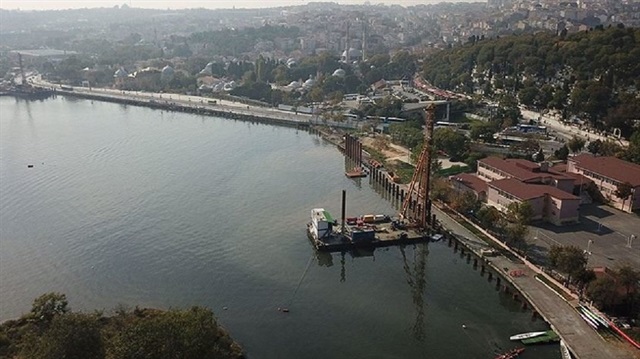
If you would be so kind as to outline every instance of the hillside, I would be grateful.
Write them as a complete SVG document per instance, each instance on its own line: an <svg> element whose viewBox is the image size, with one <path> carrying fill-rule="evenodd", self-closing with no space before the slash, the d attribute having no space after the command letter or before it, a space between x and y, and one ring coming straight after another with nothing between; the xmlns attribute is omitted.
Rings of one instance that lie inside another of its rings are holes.
<svg viewBox="0 0 640 359"><path fill-rule="evenodd" d="M540 33L505 37L488 40L473 38L465 45L439 52L424 60L423 75L432 84L441 88L472 94L480 94L490 98L499 98L505 95L516 96L522 105L539 109L556 109L561 111L565 119L578 119L587 121L596 128L620 128L624 137L629 137L633 131L633 126L640 109L638 94L640 85L640 29L619 27L599 28L570 35L544 32Z"/></svg>

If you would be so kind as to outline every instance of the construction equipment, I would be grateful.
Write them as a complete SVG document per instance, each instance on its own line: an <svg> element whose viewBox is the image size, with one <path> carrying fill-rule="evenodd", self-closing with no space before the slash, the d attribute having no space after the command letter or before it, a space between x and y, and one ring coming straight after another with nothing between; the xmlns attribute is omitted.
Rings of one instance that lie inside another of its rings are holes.
<svg viewBox="0 0 640 359"><path fill-rule="evenodd" d="M433 133L435 113L435 104L430 104L425 109L424 113L425 121L424 142L423 147L417 162L416 168L409 186L409 189L404 200L400 214L401 219L412 217L416 227L425 228L429 222L431 215L431 207L429 197L431 166L431 162L433 142ZM408 210L412 210L411 215Z"/></svg>

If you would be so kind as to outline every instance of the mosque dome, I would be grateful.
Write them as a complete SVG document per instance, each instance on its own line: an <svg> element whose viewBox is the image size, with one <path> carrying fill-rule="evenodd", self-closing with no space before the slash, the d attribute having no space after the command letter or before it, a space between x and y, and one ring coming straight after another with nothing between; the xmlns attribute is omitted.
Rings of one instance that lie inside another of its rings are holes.
<svg viewBox="0 0 640 359"><path fill-rule="evenodd" d="M344 69L337 69L333 72L332 76L337 77L345 77L346 73Z"/></svg>

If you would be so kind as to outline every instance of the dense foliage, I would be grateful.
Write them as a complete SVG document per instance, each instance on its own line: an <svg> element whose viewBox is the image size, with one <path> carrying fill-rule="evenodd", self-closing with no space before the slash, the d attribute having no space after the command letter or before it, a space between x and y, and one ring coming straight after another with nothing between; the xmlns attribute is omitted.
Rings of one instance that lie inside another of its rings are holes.
<svg viewBox="0 0 640 359"><path fill-rule="evenodd" d="M423 63L424 77L438 87L470 93L483 93L486 97L504 93L516 96L521 104L539 109L552 108L562 110L565 117L576 116L588 120L597 128L619 127L625 137L630 137L640 106L640 101L636 95L640 80L640 29L618 27L600 28L567 36L544 33L506 37L496 39L471 42L463 46L439 52Z"/></svg>
<svg viewBox="0 0 640 359"><path fill-rule="evenodd" d="M65 295L57 293L48 293L36 299L31 312L17 320L8 321L0 325L0 358L61 359L169 359L243 358L241 349L217 323L213 313L207 309L196 307L186 310L175 310L163 311L137 308L131 311L119 308L114 316L104 317L101 312L89 313L75 313L68 309Z"/></svg>

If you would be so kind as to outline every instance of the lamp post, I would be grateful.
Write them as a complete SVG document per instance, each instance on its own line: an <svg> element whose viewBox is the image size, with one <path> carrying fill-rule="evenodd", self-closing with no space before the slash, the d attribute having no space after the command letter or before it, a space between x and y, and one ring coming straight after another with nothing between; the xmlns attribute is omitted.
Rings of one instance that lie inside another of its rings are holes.
<svg viewBox="0 0 640 359"><path fill-rule="evenodd" d="M594 241L590 239L588 242L586 251L588 255L591 255L591 253L590 249L591 245L593 242Z"/></svg>

